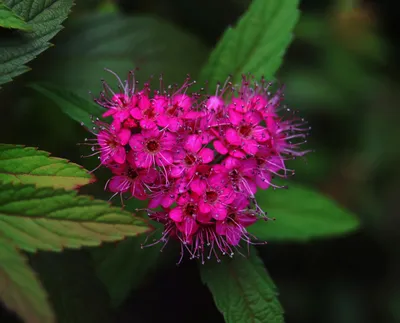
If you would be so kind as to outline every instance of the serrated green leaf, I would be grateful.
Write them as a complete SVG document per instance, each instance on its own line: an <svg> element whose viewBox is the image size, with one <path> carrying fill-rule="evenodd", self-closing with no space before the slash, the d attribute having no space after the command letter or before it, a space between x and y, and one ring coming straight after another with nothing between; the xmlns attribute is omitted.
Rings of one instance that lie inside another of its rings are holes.
<svg viewBox="0 0 400 323"><path fill-rule="evenodd" d="M80 166L61 158L49 157L49 153L32 148L18 145L0 144L0 180L4 183L11 183L34 184L39 187L47 186L57 188L71 189L88 184L94 181L94 177Z"/></svg>
<svg viewBox="0 0 400 323"><path fill-rule="evenodd" d="M268 79L272 78L282 62L282 58L292 38L291 33L299 17L298 6L298 0L253 0L248 10L241 18L236 27L227 30L211 55L208 62L202 71L201 80L208 80L212 89L218 81L223 82L232 73L234 81L239 81L242 73L251 73L258 78L263 75Z"/></svg>
<svg viewBox="0 0 400 323"><path fill-rule="evenodd" d="M101 117L102 112L99 106L97 106L92 102L81 97L69 91L57 86L48 84L40 83L42 84L34 84L30 86L50 99L66 114L76 121L82 123L88 127L92 127L92 121L90 116L97 117Z"/></svg>
<svg viewBox="0 0 400 323"><path fill-rule="evenodd" d="M50 46L49 40L55 36L62 28L61 24L67 17L74 0L56 0L52 1L42 0L22 0L18 1L10 0L3 0L4 4L9 7L12 11L26 21L31 28L31 32L27 33L18 33L10 39L5 39L1 40L0 45L2 49L0 53L0 85L12 81L12 78L28 70L25 64L32 60Z"/></svg>
<svg viewBox="0 0 400 323"><path fill-rule="evenodd" d="M42 60L47 62L53 60L52 68L45 71L40 71L40 79L70 89L83 97L87 96L89 90L95 94L102 89L101 79L105 79L113 88L117 89L118 82L114 76L104 71L105 67L119 74L122 80L126 79L129 71L138 67L137 77L141 84L149 80L150 75L154 75L153 84L158 88L158 76L163 73L166 86L172 82L182 83L189 72L194 78L207 57L208 50L206 46L194 36L159 18L142 16L131 17L114 13L112 14L96 14L84 15L77 19L67 22L66 30L57 37L58 45Z"/></svg>
<svg viewBox="0 0 400 323"><path fill-rule="evenodd" d="M146 276L154 267L160 255L160 248L155 247L142 249L141 244L144 238L131 238L114 245L107 245L92 250L92 254L96 267L97 275L106 287L111 299L111 305L115 308L122 304L132 290L140 286Z"/></svg>
<svg viewBox="0 0 400 323"><path fill-rule="evenodd" d="M17 313L23 319L25 323L51 323L55 322L53 312L48 302L46 293L36 276L27 263L25 258L11 243L0 236L0 300L11 310Z"/></svg>
<svg viewBox="0 0 400 323"><path fill-rule="evenodd" d="M114 322L112 312L109 303L109 298L103 285L96 276L94 270L89 254L84 250L66 250L62 253L44 252L40 252L30 256L30 262L32 266L39 275L39 277L48 293L50 301L54 309L57 319L57 323L107 323Z"/></svg>
<svg viewBox="0 0 400 323"><path fill-rule="evenodd" d="M4 4L0 2L0 27L15 29L26 31L30 30L31 28L21 17L16 14L9 8Z"/></svg>
<svg viewBox="0 0 400 323"><path fill-rule="evenodd" d="M126 237L148 232L150 228L143 220L132 214L111 206L106 202L99 200L95 200L87 196L77 196L75 191L55 190L51 188L36 188L30 185L14 185L6 184L1 186L0 195L0 235L10 240L19 247L27 251L33 252L39 249L43 250L60 251L64 248L79 248L83 246L98 246L102 242L122 240Z"/></svg>
<svg viewBox="0 0 400 323"><path fill-rule="evenodd" d="M251 253L248 259L237 254L233 259L226 259L225 257L221 263L207 263L200 267L202 282L208 286L213 296L216 305L225 318L225 322L232 323L243 323L247 322L258 323L268 322L269 323L283 323L283 310L277 298L276 288L261 260L256 253L256 249L251 248Z"/></svg>
<svg viewBox="0 0 400 323"><path fill-rule="evenodd" d="M258 238L264 240L270 241L274 240L293 241L306 241L310 239L340 235L356 230L359 225L357 218L350 212L341 207L331 199L316 191L297 184L291 183L288 190L280 189L275 191L269 190L263 191L257 194L257 200L261 208L272 218L276 218L276 221L259 221L247 229Z"/></svg>

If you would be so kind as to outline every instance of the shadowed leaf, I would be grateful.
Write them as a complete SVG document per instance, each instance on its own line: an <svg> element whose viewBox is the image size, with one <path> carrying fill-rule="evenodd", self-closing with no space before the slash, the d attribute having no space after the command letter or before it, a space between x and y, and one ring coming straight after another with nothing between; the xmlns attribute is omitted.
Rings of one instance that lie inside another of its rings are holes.
<svg viewBox="0 0 400 323"><path fill-rule="evenodd" d="M47 296L35 274L29 266L24 255L19 252L11 243L0 236L0 299L10 310L14 311L23 319L25 323L55 323L53 312L48 303Z"/></svg>

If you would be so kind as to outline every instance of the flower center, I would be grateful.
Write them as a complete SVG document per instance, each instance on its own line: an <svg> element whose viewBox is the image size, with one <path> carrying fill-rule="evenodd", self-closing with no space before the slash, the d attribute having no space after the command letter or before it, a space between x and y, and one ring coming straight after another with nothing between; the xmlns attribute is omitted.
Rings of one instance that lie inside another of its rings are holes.
<svg viewBox="0 0 400 323"><path fill-rule="evenodd" d="M218 197L218 193L214 191L207 191L206 194L206 201L209 203L213 203L217 201Z"/></svg>
<svg viewBox="0 0 400 323"><path fill-rule="evenodd" d="M236 220L237 214L232 212L233 213L228 214L228 215L225 221L226 221L227 224L230 225L237 223L238 221Z"/></svg>
<svg viewBox="0 0 400 323"><path fill-rule="evenodd" d="M239 186L240 182L240 174L238 170L235 169L229 172L229 174L230 180L234 190L237 192L241 191L240 190Z"/></svg>
<svg viewBox="0 0 400 323"><path fill-rule="evenodd" d="M114 100L116 103L120 110L124 110L128 108L129 106L130 100L123 95L121 95L114 99Z"/></svg>
<svg viewBox="0 0 400 323"><path fill-rule="evenodd" d="M143 115L149 119L151 120L155 119L156 115L155 111L153 110L155 109L150 108L145 110L144 109Z"/></svg>
<svg viewBox="0 0 400 323"><path fill-rule="evenodd" d="M166 114L170 117L175 117L177 115L177 111L179 107L177 104L175 104L171 106L167 109Z"/></svg>
<svg viewBox="0 0 400 323"><path fill-rule="evenodd" d="M196 173L201 179L205 179L209 177L211 174L211 170L209 166L205 165L201 165L196 168Z"/></svg>
<svg viewBox="0 0 400 323"><path fill-rule="evenodd" d="M239 178L239 174L238 170L234 169L233 170L229 172L229 176L230 174L231 179L237 179Z"/></svg>
<svg viewBox="0 0 400 323"><path fill-rule="evenodd" d="M252 127L249 125L243 125L239 127L239 133L242 137L246 138L249 138L251 136L252 132Z"/></svg>
<svg viewBox="0 0 400 323"><path fill-rule="evenodd" d="M187 216L195 216L197 213L197 204L193 203L189 202L191 203L187 203L184 208L184 214Z"/></svg>
<svg viewBox="0 0 400 323"><path fill-rule="evenodd" d="M156 153L160 151L160 144L157 140L151 139L153 140L149 140L146 144L147 151L151 153Z"/></svg>
<svg viewBox="0 0 400 323"><path fill-rule="evenodd" d="M109 148L114 149L118 147L118 142L117 144L116 140L112 139L108 139L106 143Z"/></svg>
<svg viewBox="0 0 400 323"><path fill-rule="evenodd" d="M193 154L187 154L184 159L184 161L187 166L191 166L195 164L197 159Z"/></svg>
<svg viewBox="0 0 400 323"><path fill-rule="evenodd" d="M127 177L129 177L131 179L135 179L139 176L138 172L134 169L133 168L129 168L127 172Z"/></svg>

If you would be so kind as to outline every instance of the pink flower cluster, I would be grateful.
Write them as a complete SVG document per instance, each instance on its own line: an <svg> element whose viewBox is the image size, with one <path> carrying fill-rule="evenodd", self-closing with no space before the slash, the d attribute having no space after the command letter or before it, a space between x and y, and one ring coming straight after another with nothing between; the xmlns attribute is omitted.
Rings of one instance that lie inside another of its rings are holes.
<svg viewBox="0 0 400 323"><path fill-rule="evenodd" d="M96 102L106 109L103 116L113 119L108 123L97 119L93 150L98 153L102 165L110 169L113 175L105 187L114 194L148 201L148 216L165 225L161 240L166 243L171 237L181 241L182 251L187 250L193 258L209 258L213 253L218 259L218 253L233 255L241 240L251 244L251 237L246 228L261 218L268 219L257 203L255 196L258 189L264 190L273 185L270 180L275 176L285 176L289 173L285 166L285 160L304 155L308 151L300 151L299 146L303 143L309 129L304 121L289 113L290 119L285 119L277 113L288 111L280 107L283 95L280 89L274 94L267 92L270 85L262 79L259 83L244 75L240 85L235 86L228 79L222 87L218 86L214 94L205 94L204 89L188 94L188 90L194 83L188 77L181 87L173 86L164 89L161 77L160 88L152 91L149 82L140 87L131 71L127 81L123 82L119 79L120 89L116 93L103 81L104 89Z"/></svg>

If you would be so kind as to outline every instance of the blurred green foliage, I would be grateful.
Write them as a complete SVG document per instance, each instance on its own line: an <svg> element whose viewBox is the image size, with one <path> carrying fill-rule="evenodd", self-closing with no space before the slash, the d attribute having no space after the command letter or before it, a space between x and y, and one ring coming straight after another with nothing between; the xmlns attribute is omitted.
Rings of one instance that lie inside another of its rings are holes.
<svg viewBox="0 0 400 323"><path fill-rule="evenodd" d="M359 234L336 240L309 243L299 246L273 243L261 249L261 254L280 290L280 299L285 309L287 322L362 323L399 322L400 286L398 275L400 269L399 238L400 217L398 200L400 180L399 114L399 83L386 73L394 50L382 28L386 15L361 1L331 1L327 3L309 0L304 2L302 15L295 31L295 37L278 75L278 80L286 85L286 102L290 108L298 109L313 127L308 146L317 150L303 161L298 159L289 165L296 170L296 181L314 186L360 216L365 229ZM152 73L156 78L161 71L168 77L167 82L179 82L188 72L196 77L210 50L227 26L235 22L250 2L246 0L194 1L174 0L100 1L78 1L63 31L54 39L55 45L31 63L32 71L19 77L1 90L0 141L35 146L84 165L90 169L96 167L96 160L79 158L86 151L77 145L88 135L85 130L61 112L53 102L25 85L37 82L49 82L75 91L89 98L88 91L99 92L101 78L110 77L102 70L105 66L122 73L135 66L141 67L140 77L142 82ZM210 295L202 286L193 282L195 269L190 263L177 274L175 269L162 271L154 282L147 282L139 297L132 295L120 309L120 322L132 322L132 315L138 323L174 316L172 307L177 305L164 297L172 297L184 307L175 322L200 321L214 316L217 323L222 319L212 304L204 303L203 313L194 316L192 302L201 302ZM90 193L98 197L108 198L100 185L90 187ZM168 272L176 275L168 283L161 279ZM155 302L163 314L151 313ZM196 299L187 300L188 291L198 295ZM198 63L194 67L186 57L195 57ZM172 69L170 62L180 62L180 69ZM123 18L116 18L116 12L122 12Z"/></svg>

